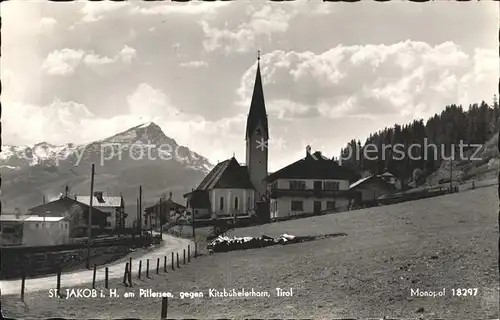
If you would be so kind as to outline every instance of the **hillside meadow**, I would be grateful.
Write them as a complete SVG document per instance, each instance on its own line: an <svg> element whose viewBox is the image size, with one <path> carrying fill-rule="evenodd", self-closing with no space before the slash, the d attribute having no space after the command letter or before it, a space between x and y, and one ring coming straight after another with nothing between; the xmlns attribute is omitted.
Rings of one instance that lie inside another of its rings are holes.
<svg viewBox="0 0 500 320"><path fill-rule="evenodd" d="M369 317L471 319L499 318L498 227L498 210L497 187L491 186L445 196L393 205L277 223L235 230L234 236L277 236L284 233L296 235L315 235L344 233L348 235L297 244L201 256L177 270L152 275L152 279L139 281L134 277L134 288L126 289L117 281L110 283L123 296L119 298L62 299L50 298L47 292L27 293L23 304L16 295L3 297L2 304L7 316L19 318L69 317L74 318L160 318L161 304L160 298L123 298L124 292L150 288L154 291L169 291L177 296L169 300L168 317L219 318L280 318L291 317L326 318ZM208 297L209 289L242 289L269 292L270 297ZM411 290L440 292L445 287L446 296L434 297L411 296ZM477 288L477 296L452 296L452 289ZM204 292L204 298L180 299L178 292ZM293 297L276 297L276 288L293 289Z"/></svg>

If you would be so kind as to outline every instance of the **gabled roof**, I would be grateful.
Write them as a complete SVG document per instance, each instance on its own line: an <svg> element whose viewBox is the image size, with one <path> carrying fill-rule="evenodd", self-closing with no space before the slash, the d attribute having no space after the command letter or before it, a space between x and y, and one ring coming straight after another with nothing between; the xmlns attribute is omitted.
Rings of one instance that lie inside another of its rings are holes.
<svg viewBox="0 0 500 320"><path fill-rule="evenodd" d="M95 196L93 198L92 207L121 207L122 203L122 198L120 197L115 197L103 196L102 199L101 203L98 198ZM90 196L77 196L77 201L87 205L90 205Z"/></svg>
<svg viewBox="0 0 500 320"><path fill-rule="evenodd" d="M88 210L90 206L86 204L69 197L65 196L58 199L29 209L30 214L46 215L47 213L54 214L65 211L72 206L75 205L82 207ZM94 207L93 212L96 212L104 214L103 212L95 208Z"/></svg>
<svg viewBox="0 0 500 320"><path fill-rule="evenodd" d="M66 218L67 217L60 216L62 217L48 217L34 216L30 216L23 221L28 222L57 222L62 220Z"/></svg>
<svg viewBox="0 0 500 320"><path fill-rule="evenodd" d="M182 205L175 202L170 199L167 199L163 201L163 206L164 204L165 208L183 209L186 207ZM153 211L156 208L160 206L160 201L158 201L158 202L151 206L145 208L144 210L147 212Z"/></svg>
<svg viewBox="0 0 500 320"><path fill-rule="evenodd" d="M247 139L251 137L260 122L262 124L264 132L262 134L269 138L268 122L262 83L260 68L260 57L257 63L257 70L252 97L251 101L249 114L247 119L246 132L246 137Z"/></svg>
<svg viewBox="0 0 500 320"><path fill-rule="evenodd" d="M241 166L233 156L232 158L224 161L217 164L211 172L205 177L196 190L208 190L216 188L233 189L254 189L249 176L248 171L246 166Z"/></svg>
<svg viewBox="0 0 500 320"><path fill-rule="evenodd" d="M0 221L7 222L23 222L26 217L28 216L24 215L21 215L17 216L14 214L1 214L0 217Z"/></svg>
<svg viewBox="0 0 500 320"><path fill-rule="evenodd" d="M369 181L371 181L375 180L379 183L383 184L390 188L394 187L389 183L383 179L379 176L375 176L371 175L373 176L366 177L359 180L350 185L349 189L352 189L360 186Z"/></svg>
<svg viewBox="0 0 500 320"><path fill-rule="evenodd" d="M354 171L344 166L341 166L336 162L322 156L320 151L313 154L309 154L304 158L293 163L267 176L265 180L269 183L278 179L321 179L344 180L352 181L356 176Z"/></svg>

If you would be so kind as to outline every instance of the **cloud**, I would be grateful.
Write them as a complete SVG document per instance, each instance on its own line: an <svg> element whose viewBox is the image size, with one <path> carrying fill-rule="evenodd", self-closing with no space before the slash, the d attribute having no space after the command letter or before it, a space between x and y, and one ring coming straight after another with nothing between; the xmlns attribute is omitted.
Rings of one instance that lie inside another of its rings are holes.
<svg viewBox="0 0 500 320"><path fill-rule="evenodd" d="M297 13L293 10L285 10L280 7L274 6L266 5L257 10L251 7L249 11L251 14L248 22L244 22L232 28L225 27L223 28L212 27L207 20L202 20L200 24L205 35L204 46L205 51L210 52L220 49L228 53L233 51L240 52L247 52L251 50L257 49L257 44L263 37L270 41L273 34L278 33L284 33L288 28L290 19Z"/></svg>
<svg viewBox="0 0 500 320"><path fill-rule="evenodd" d="M165 4L147 3L142 3L141 5L137 5L129 11L134 14L151 15L175 15L179 14L190 15L200 15L211 14L215 13L220 9L228 6L231 4L228 2L222 2L218 2L204 3L196 3L192 2L186 3L169 3Z"/></svg>
<svg viewBox="0 0 500 320"><path fill-rule="evenodd" d="M57 24L57 22L54 18L48 17L42 17L40 23L40 31L44 33L48 33L52 32Z"/></svg>
<svg viewBox="0 0 500 320"><path fill-rule="evenodd" d="M206 62L202 61L191 61L187 62L183 62L179 65L182 67L189 68L193 68L208 67L208 65Z"/></svg>
<svg viewBox="0 0 500 320"><path fill-rule="evenodd" d="M82 18L82 22L95 22L101 20L105 14L130 6L130 3L125 1L115 2L117 1L100 1L98 2L87 2L81 10Z"/></svg>
<svg viewBox="0 0 500 320"><path fill-rule="evenodd" d="M469 98L481 100L486 98L468 89L477 87L477 82L498 79L498 60L493 53L486 50L477 50L473 56L466 53L456 44L448 42L433 46L422 42L406 41L389 45L339 46L318 54L311 52L286 52L278 50L263 56L261 60L261 66L268 108L278 119L290 119L325 116L331 118L356 117L372 117L388 115L413 116L418 117L430 115L442 109L445 104L463 101L467 93ZM242 78L238 91L241 107L247 107L251 97L255 75L255 65L246 71Z"/></svg>
<svg viewBox="0 0 500 320"><path fill-rule="evenodd" d="M41 67L43 71L50 75L54 75L65 76L72 74L77 66L80 64L85 54L83 50L76 50L65 48L65 49L54 51L49 54L44 62Z"/></svg>
<svg viewBox="0 0 500 320"><path fill-rule="evenodd" d="M98 55L92 52L85 53L85 51L66 48L61 50L56 50L48 54L41 68L47 75L64 76L68 76L73 74L78 66L82 63L92 68L97 68L119 62L130 63L136 56L136 50L125 45L125 47L113 58Z"/></svg>
<svg viewBox="0 0 500 320"><path fill-rule="evenodd" d="M128 63L129 63L134 59L136 58L137 54L135 49L125 45L125 47L120 51L119 56L123 62Z"/></svg>

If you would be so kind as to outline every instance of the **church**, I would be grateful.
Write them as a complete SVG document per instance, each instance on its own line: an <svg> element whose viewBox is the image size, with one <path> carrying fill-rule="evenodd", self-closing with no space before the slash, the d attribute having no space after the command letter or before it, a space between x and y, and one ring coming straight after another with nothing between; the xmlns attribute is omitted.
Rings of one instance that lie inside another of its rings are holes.
<svg viewBox="0 0 500 320"><path fill-rule="evenodd" d="M250 107L246 125L246 164L242 165L233 157L217 164L213 169L192 192L184 195L187 200L187 209L197 218L216 216L237 216L246 215L256 210L258 202L265 201L267 186L265 179L268 175L268 151L269 129L260 69L260 57L258 57L256 75Z"/></svg>

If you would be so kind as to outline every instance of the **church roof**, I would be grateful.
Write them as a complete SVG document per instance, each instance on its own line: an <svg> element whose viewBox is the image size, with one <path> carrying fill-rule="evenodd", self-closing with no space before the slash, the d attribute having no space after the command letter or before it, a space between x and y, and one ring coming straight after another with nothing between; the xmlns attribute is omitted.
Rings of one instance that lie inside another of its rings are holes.
<svg viewBox="0 0 500 320"><path fill-rule="evenodd" d="M262 83L260 68L259 58L257 65L257 70L252 97L251 101L249 114L247 119L246 132L246 139L250 138L260 122L263 127L263 134L269 136L268 122Z"/></svg>
<svg viewBox="0 0 500 320"><path fill-rule="evenodd" d="M267 176L266 181L271 182L280 179L318 179L347 180L351 181L355 179L355 172L348 168L340 165L332 160L322 156L320 152L315 152L313 155L309 154L304 158L297 161Z"/></svg>
<svg viewBox="0 0 500 320"><path fill-rule="evenodd" d="M251 182L249 174L246 166L241 166L233 156L232 158L219 163L215 166L209 174L205 177L196 190L208 190L216 188L233 189L255 189Z"/></svg>

